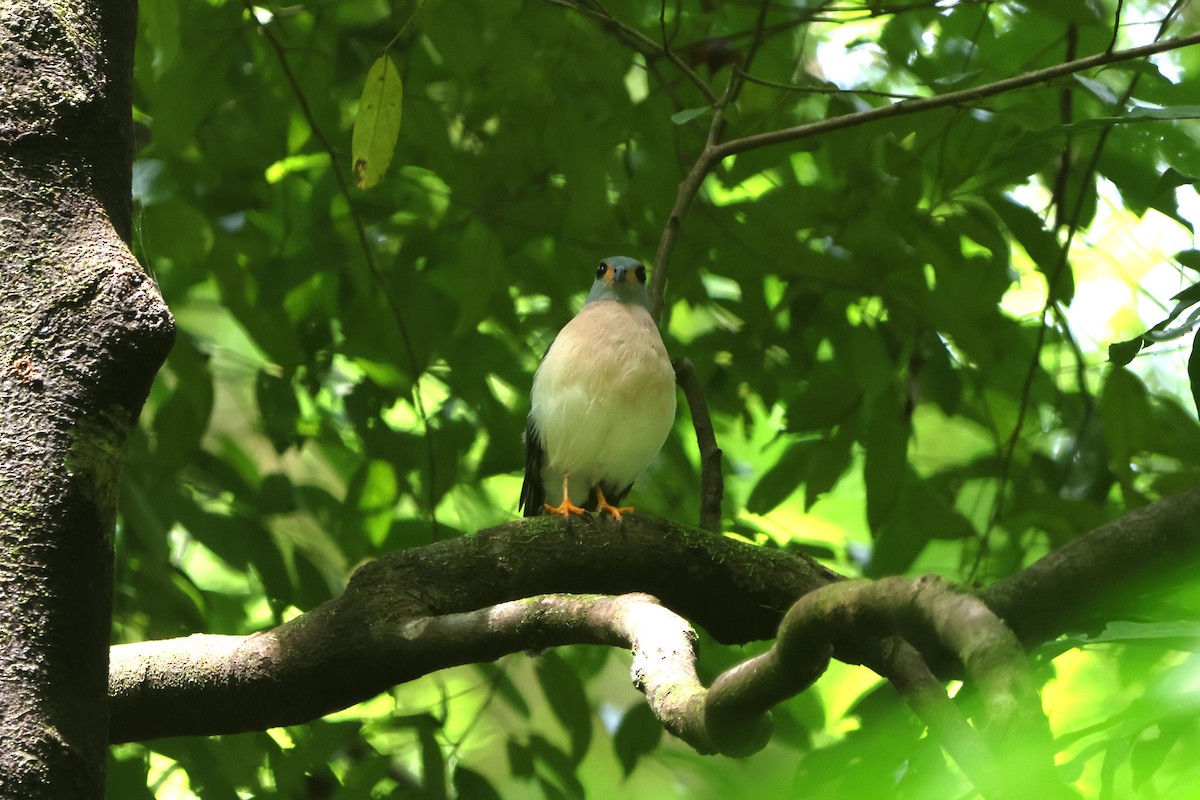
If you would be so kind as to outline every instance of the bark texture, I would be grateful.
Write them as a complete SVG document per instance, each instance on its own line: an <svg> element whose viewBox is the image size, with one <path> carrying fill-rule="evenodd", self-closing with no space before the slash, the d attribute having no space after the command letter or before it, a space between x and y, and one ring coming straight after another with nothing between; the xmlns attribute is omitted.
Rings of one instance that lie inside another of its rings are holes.
<svg viewBox="0 0 1200 800"><path fill-rule="evenodd" d="M173 324L156 289L125 246L130 229L131 110L130 89L136 5L132 0L91 0L69 3L46 0L0 1L0 797L102 798L107 728L106 680L112 580L112 529L117 485L125 440L173 338Z"/></svg>

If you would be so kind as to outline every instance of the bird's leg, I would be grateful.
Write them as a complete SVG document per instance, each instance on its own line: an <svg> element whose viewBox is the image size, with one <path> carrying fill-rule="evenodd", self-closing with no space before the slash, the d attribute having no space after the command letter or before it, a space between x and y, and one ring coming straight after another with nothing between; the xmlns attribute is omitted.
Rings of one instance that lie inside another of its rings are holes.
<svg viewBox="0 0 1200 800"><path fill-rule="evenodd" d="M558 506L552 506L546 502L544 505L545 509L548 513L565 517L569 516L570 514L581 515L585 513L584 509L572 504L569 498L569 475L564 473L563 477L562 494L563 499Z"/></svg>
<svg viewBox="0 0 1200 800"><path fill-rule="evenodd" d="M631 506L620 507L612 505L607 501L601 488L598 485L596 488L598 500L597 505L598 514L607 511L619 522L622 520L622 513L634 512L635 508Z"/></svg>

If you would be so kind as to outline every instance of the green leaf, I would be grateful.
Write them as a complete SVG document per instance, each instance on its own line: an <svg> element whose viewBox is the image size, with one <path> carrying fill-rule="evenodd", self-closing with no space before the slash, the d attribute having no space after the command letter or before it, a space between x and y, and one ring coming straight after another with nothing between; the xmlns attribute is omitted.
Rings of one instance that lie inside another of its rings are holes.
<svg viewBox="0 0 1200 800"><path fill-rule="evenodd" d="M548 650L536 659L536 673L539 684L548 701L552 710L568 734L571 744L571 758L577 763L582 760L590 745L592 734L592 716L591 709L578 676L557 653Z"/></svg>
<svg viewBox="0 0 1200 800"><path fill-rule="evenodd" d="M403 90L402 80L390 57L384 54L375 61L368 72L353 127L352 138L353 169L357 186L361 189L368 189L377 185L385 174L392 160L401 125Z"/></svg>
<svg viewBox="0 0 1200 800"><path fill-rule="evenodd" d="M805 509L809 510L818 499L833 488L849 468L852 462L852 451L855 429L850 423L839 427L833 435L827 437L813 446L808 460L805 478Z"/></svg>
<svg viewBox="0 0 1200 800"><path fill-rule="evenodd" d="M1190 221L1179 213L1176 195L1176 189L1182 186L1194 186L1197 181L1195 177L1181 172L1172 167L1168 167L1161 174L1150 195L1149 205L1177 222L1192 231L1192 225Z"/></svg>
<svg viewBox="0 0 1200 800"><path fill-rule="evenodd" d="M788 430L792 432L804 432L826 430L846 420L856 410L864 394L855 379L840 368L823 366L813 370L800 392L788 404Z"/></svg>
<svg viewBox="0 0 1200 800"><path fill-rule="evenodd" d="M792 441L777 462L756 483L746 502L746 509L752 513L764 514L779 506L795 491L799 488L804 479L813 443L809 441Z"/></svg>
<svg viewBox="0 0 1200 800"><path fill-rule="evenodd" d="M258 372L255 388L255 396L262 414L262 420L265 432L271 440L277 452L282 453L299 442L300 438L297 427L300 410L294 385L285 377L279 377L264 369Z"/></svg>
<svg viewBox="0 0 1200 800"><path fill-rule="evenodd" d="M510 771L516 778L528 779L534 776L534 758L531 749L526 745L510 737L506 742L506 752Z"/></svg>
<svg viewBox="0 0 1200 800"><path fill-rule="evenodd" d="M1133 359L1140 351L1144 344L1145 340L1139 336L1132 339L1120 342L1110 344L1108 348L1109 360L1114 366L1124 366L1130 363Z"/></svg>
<svg viewBox="0 0 1200 800"><path fill-rule="evenodd" d="M623 716L613 737L614 752L621 764L625 776L628 777L633 771L638 761L643 757L654 751L662 740L663 732L662 724L657 720L645 702L635 703Z"/></svg>

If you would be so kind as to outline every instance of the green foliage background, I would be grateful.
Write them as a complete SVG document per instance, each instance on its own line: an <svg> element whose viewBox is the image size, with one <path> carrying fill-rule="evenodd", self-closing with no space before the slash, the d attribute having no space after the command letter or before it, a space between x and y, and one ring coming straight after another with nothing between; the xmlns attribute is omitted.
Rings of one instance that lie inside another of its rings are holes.
<svg viewBox="0 0 1200 800"><path fill-rule="evenodd" d="M817 120L893 101L834 86L927 96L992 81L1109 47L1114 2L708 3L323 0L288 6L142 0L137 65L136 248L176 315L182 334L152 393L127 463L118 534L117 641L260 630L325 601L363 560L515 518L528 385L541 353L580 303L598 257L624 253L651 262L679 182L703 145L711 117L704 97L665 56L638 54L630 30L671 46L720 95L731 67L703 59L731 50L753 77L726 116L726 139ZM664 328L670 351L696 363L728 462L724 530L764 545L809 551L846 575L939 574L988 583L1123 511L1198 483L1200 436L1177 343L1151 347L1127 367L1106 367L1104 346L1150 328L1194 275L1190 219L1199 164L1200 51L1125 63L968 106L902 117L735 157L710 177L684 224L671 267ZM623 654L574 648L445 672L309 726L211 739L158 741L114 749L111 797L740 797L955 797L967 789L893 692L865 671L840 666L779 712L774 744L745 763L697 756L662 734L629 682ZM1085 632L1037 654L1062 762L1087 797L1183 797L1196 791L1195 600L1183 591L1163 610L1130 609L1126 625ZM350 134L369 66L387 52L404 80L403 121L390 172L369 192L353 187ZM631 496L643 512L691 522L697 518L696 446L684 411L675 435ZM1169 3L1124 2L1118 47L1152 40ZM701 668L708 676L758 650L703 642ZM1185 4L1169 33L1194 31L1196 12ZM1133 106L1154 108L1157 119L1121 120Z"/></svg>

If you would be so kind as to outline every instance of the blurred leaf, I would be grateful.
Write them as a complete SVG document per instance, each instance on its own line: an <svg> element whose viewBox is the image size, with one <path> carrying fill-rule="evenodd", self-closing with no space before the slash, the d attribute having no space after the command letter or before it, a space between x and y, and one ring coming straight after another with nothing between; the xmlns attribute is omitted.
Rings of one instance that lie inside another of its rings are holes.
<svg viewBox="0 0 1200 800"><path fill-rule="evenodd" d="M682 125L687 123L704 115L711 113L712 109L708 106L702 106L683 110L671 115L671 121L676 125Z"/></svg>
<svg viewBox="0 0 1200 800"><path fill-rule="evenodd" d="M1109 361L1116 367L1122 367L1130 363L1137 355L1140 351L1144 343L1144 339L1140 336L1126 341L1110 344L1108 349Z"/></svg>
<svg viewBox="0 0 1200 800"><path fill-rule="evenodd" d="M1139 379L1124 368L1113 367L1108 375L1101 398L1101 415L1104 425L1105 439L1114 462L1121 469L1126 469L1134 454L1149 444L1150 412L1145 388Z"/></svg>
<svg viewBox="0 0 1200 800"><path fill-rule="evenodd" d="M549 789L558 796L582 800L586 793L575 771L579 762L556 747L543 737L535 735L530 740L529 748L535 758L536 773L543 790Z"/></svg>
<svg viewBox="0 0 1200 800"><path fill-rule="evenodd" d="M622 717L613 738L613 748L626 777L630 775L642 757L654 751L662 740L663 732L662 724L656 719L646 703L636 703L628 709Z"/></svg>
<svg viewBox="0 0 1200 800"><path fill-rule="evenodd" d="M592 715L591 708L578 677L558 653L547 651L538 656L535 663L538 682L550 705L551 709L568 734L571 744L571 758L577 763L582 760L590 745L592 734Z"/></svg>
<svg viewBox="0 0 1200 800"><path fill-rule="evenodd" d="M453 779L453 784L456 796L464 800L501 800L501 796L487 779L481 774L462 765L455 767Z"/></svg>
<svg viewBox="0 0 1200 800"><path fill-rule="evenodd" d="M756 483L746 503L746 509L752 513L766 513L778 506L799 488L804 479L808 463L813 450L813 443L809 441L792 441L778 460Z"/></svg>
<svg viewBox="0 0 1200 800"><path fill-rule="evenodd" d="M1173 260L1180 264L1193 270L1200 271L1200 250L1185 250L1177 253L1173 256Z"/></svg>

